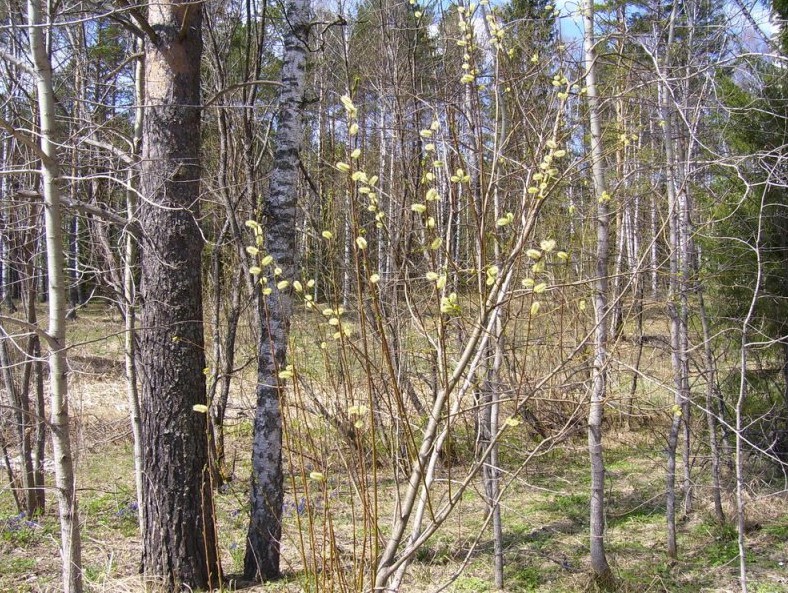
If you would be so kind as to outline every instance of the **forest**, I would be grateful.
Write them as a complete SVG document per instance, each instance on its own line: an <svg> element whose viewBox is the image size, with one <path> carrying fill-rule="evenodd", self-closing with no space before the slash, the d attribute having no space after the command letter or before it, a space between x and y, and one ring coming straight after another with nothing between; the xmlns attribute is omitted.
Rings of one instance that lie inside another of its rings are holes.
<svg viewBox="0 0 788 593"><path fill-rule="evenodd" d="M238 592L788 592L788 159L788 0L156 0L0 0L0 590L11 593Z"/></svg>

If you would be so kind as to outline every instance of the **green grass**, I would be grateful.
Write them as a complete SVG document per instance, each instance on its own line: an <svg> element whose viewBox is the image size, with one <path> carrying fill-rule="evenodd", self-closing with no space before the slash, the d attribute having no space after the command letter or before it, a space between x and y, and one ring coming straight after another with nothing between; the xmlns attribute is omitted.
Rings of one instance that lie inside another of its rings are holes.
<svg viewBox="0 0 788 593"><path fill-rule="evenodd" d="M0 520L0 541L7 543L14 547L25 547L36 543L43 535L43 528L40 519L34 520L28 520L21 514L12 515Z"/></svg>
<svg viewBox="0 0 788 593"><path fill-rule="evenodd" d="M139 536L139 527L137 505L135 498L130 492L124 490L117 493L110 493L86 497L82 504L82 517L86 524L94 523L98 526L116 530L125 537Z"/></svg>
<svg viewBox="0 0 788 593"><path fill-rule="evenodd" d="M9 575L23 575L33 570L36 566L36 561L34 558L24 557L14 557L3 560L1 565L4 572Z"/></svg>
<svg viewBox="0 0 788 593"><path fill-rule="evenodd" d="M472 576L459 576L450 590L458 593L462 592L473 593L482 593L493 590L490 582L481 578Z"/></svg>
<svg viewBox="0 0 788 593"><path fill-rule="evenodd" d="M698 593L727 590L736 577L736 531L730 526L719 527L709 518L710 500L699 498L694 515L679 524L680 561L668 561L665 556L664 481L664 427L658 412L649 426L632 433L622 430L615 414L605 433L608 554L622 592L669 591L673 593ZM556 593L588 590L588 506L590 479L583 421L577 432L554 449L534 457L526 468L516 472L540 438L525 423L505 433L500 457L508 487L502 500L506 591ZM319 540L330 526L343 553L350 591L359 575L351 574L353 545L369 536L369 508L351 485L349 474L377 491L379 537L389 534L398 485L402 493L403 476L384 463L375 469L378 481L373 485L369 451L354 452L329 424L299 407L309 399L288 395L288 447L283 559L287 578L277 583L248 589L248 593L341 590L328 571L304 567L300 550L299 524L310 549L308 525ZM134 579L138 569L140 544L134 501L132 449L127 439L107 444L101 420L121 421L123 415L110 409L113 402L126 400L117 376L119 393L108 393L107 416L94 423L83 422L77 467L88 593L113 591L113 579ZM458 507L443 526L417 553L402 592L413 593L429 590L463 570L447 589L460 593L492 590L492 543L489 528L482 532L486 511L481 481L473 478ZM48 590L58 579L56 502L50 490L47 513L37 521L41 527L10 525L15 513L8 490L0 490L0 591L23 593ZM228 461L234 462L234 481L215 497L220 551L225 572L232 574L242 570L248 508L249 452L252 433L251 412L254 370L250 366L233 396L243 415L227 425ZM748 506L764 527L748 535L748 558L756 569L751 590L767 593L779 591L769 580L785 573L775 565L774 550L788 539L788 517L774 498L754 496ZM297 367L333 405L340 405L347 394L334 392L323 383L328 375L319 343L311 333L316 320L304 313L296 319ZM450 482L454 488L474 454L473 412L457 423L451 455L441 461L433 504L437 507L444 499ZM98 340L106 332L107 309L88 308L70 328L73 338L86 343L74 349L80 356L117 357L119 339ZM427 374L430 362L419 351L423 341L411 325L403 329L403 341L415 354L410 367ZM345 386L355 399L366 394L359 360L349 355ZM639 404L656 406L666 397L655 382L642 381ZM560 413L575 394L555 403L553 393L545 393L538 410L547 417ZM326 473L325 493L301 481L300 474L316 468ZM107 384L88 374L79 377L79 388L105 389ZM644 354L644 363L659 369L664 361L656 351ZM314 495L312 512L297 510L307 491ZM529 365L539 365L539 345L529 344ZM702 487L709 479L699 464L694 477ZM330 343L331 364L336 364L337 344ZM415 416L408 419L417 431L421 421ZM621 345L623 359L630 355L629 345ZM365 444L377 442L367 433ZM416 390L426 389L417 379ZM30 576L32 584L19 585Z"/></svg>
<svg viewBox="0 0 788 593"><path fill-rule="evenodd" d="M505 581L510 589L514 591L535 591L544 579L545 571L535 566L520 566L518 565L505 572Z"/></svg>
<svg viewBox="0 0 788 593"><path fill-rule="evenodd" d="M772 524L764 526L763 533L776 539L784 542L788 541L788 515L783 515L782 517L778 518L776 522Z"/></svg>

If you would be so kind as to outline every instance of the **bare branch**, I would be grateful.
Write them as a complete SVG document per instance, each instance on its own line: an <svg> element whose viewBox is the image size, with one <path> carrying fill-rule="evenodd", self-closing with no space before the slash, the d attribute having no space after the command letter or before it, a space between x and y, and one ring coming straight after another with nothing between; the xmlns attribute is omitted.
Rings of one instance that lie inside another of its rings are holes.
<svg viewBox="0 0 788 593"><path fill-rule="evenodd" d="M207 108L211 106L223 96L237 89L252 86L261 85L282 86L282 83L278 81L266 80L254 80L231 85L219 91L210 98L203 106L203 108Z"/></svg>

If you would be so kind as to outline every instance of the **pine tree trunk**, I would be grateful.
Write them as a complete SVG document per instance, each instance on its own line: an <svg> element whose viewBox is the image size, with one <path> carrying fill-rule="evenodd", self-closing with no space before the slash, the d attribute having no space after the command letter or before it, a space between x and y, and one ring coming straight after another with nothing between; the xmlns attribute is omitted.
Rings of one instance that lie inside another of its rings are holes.
<svg viewBox="0 0 788 593"><path fill-rule="evenodd" d="M145 483L142 573L160 581L169 590L218 586L220 573L217 557L213 504L208 463L207 416L193 407L206 404L201 273L202 236L197 224L200 189L200 73L202 5L165 0L150 7L149 21L157 35L145 43L145 90L141 179L140 225L143 231L140 341L142 398L143 460Z"/></svg>
<svg viewBox="0 0 788 593"><path fill-rule="evenodd" d="M291 286L295 276L296 218L296 201L299 151L303 134L302 109L308 33L310 26L310 0L288 0L286 14L290 29L285 36L279 116L275 141L274 165L265 212L265 251L283 271L276 281L288 280L289 284L281 289L272 285L272 293L263 299L261 305L261 329L258 348L258 373L257 398L252 455L251 511L244 563L244 577L251 579L272 579L279 576L282 504L283 500L282 444L282 425L281 408L286 380L278 376L285 367L292 308Z"/></svg>

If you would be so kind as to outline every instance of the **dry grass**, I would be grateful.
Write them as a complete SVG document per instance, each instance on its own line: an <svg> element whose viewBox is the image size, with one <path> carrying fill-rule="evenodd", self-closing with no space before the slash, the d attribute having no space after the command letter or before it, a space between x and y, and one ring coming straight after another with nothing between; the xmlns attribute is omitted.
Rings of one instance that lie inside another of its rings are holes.
<svg viewBox="0 0 788 593"><path fill-rule="evenodd" d="M694 513L680 524L681 561L672 564L665 559L661 461L647 440L625 433L611 437L609 482L608 549L622 591L685 591L704 592L736 590L737 566L731 528L720 528L713 523L703 488ZM587 586L587 483L582 442L548 454L512 483L502 506L504 520L507 591L581 591ZM81 451L79 473L87 591L98 593L143 591L138 572L140 541L133 509L133 479L130 443L119 442ZM327 481L328 498L312 498L311 509L296 509L305 492L288 491L283 556L286 578L279 583L241 588L246 592L358 590L343 585L325 569L327 547L339 549L336 561L329 561L329 568L353 566L352 494L335 466L336 475ZM450 520L419 554L402 591L425 591L454 578L447 591L491 591L491 544L486 534L473 544L485 516L480 496L471 490ZM59 570L57 547L58 525L53 500L48 511L25 535L12 534L7 525L0 546L0 590L17 593L58 591ZM785 495L752 497L748 507L752 523L748 539L752 590L766 592L786 591L786 573L788 526ZM229 591L240 586L237 579L245 530L245 464L240 463L240 453L248 449L248 435L234 437L230 446L239 454L237 480L226 493L217 496L221 553ZM389 472L381 471L379 493L381 518L390 515L393 487ZM7 492L0 493L0 518L13 514ZM329 547L323 535L326 517L333 519L335 538ZM318 544L314 550L310 544L309 525ZM633 438L642 445L638 450L629 447ZM615 436L627 443L615 449Z"/></svg>
<svg viewBox="0 0 788 593"><path fill-rule="evenodd" d="M361 550L369 558L369 528L360 519L363 498L376 500L378 525L385 536L401 475L385 464L378 467L373 481L369 459L348 447L324 420L304 410L309 406L294 396L287 413L290 432L286 456L288 472L283 547L284 580L276 583L249 586L238 579L245 538L253 381L251 369L236 382L228 428L228 456L235 468L235 480L216 498L221 558L226 575L226 589L251 592L360 591L368 581L369 562L360 562ZM679 524L680 561L669 563L664 554L664 433L670 399L660 383L671 380L664 350L657 346L645 349L641 368L651 379L640 384L636 400L644 424L631 433L622 427L625 397L610 399L607 439L608 550L620 591L709 593L738 590L735 529L717 526L711 518L706 466L701 460L696 467L697 498L694 512ZM71 395L75 413L75 439L87 590L92 593L138 593L145 589L138 575L140 541L134 509L133 465L123 372L120 321L105 313L85 316L71 328L78 346L72 349ZM502 505L506 569L506 591L568 592L592 590L588 576L587 510L588 474L584 435L581 425L575 436L537 457L517 473L506 473L507 489ZM418 553L402 590L413 593L433 590L445 583L447 592L476 592L492 590L492 544L484 526L485 511L480 483L473 483L448 521ZM33 525L18 524L8 488L0 488L0 591L12 593L55 592L59 590L58 523L53 492L48 492L48 512ZM783 483L759 469L750 488L748 545L751 591L770 593L788 591L788 505ZM295 350L303 373L328 396L325 370L315 361L321 352L306 323L295 328L308 336ZM514 472L538 441L525 425L505 438L501 452L507 472ZM574 407L577 397L549 389L533 398L533 409L548 416L564 405ZM615 352L617 369L633 364L634 344L621 340ZM530 360L561 354L555 343L529 344ZM302 478L315 468L325 472L327 479L322 485ZM647 333L664 336L662 321L648 320ZM465 468L457 459L441 476L461 475ZM628 395L629 376L624 372L616 391ZM471 442L457 445L472 452L472 437L458 435ZM447 488L445 480L435 491L437 501ZM365 487L360 492L351 487L350 476Z"/></svg>

